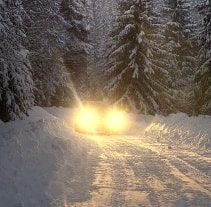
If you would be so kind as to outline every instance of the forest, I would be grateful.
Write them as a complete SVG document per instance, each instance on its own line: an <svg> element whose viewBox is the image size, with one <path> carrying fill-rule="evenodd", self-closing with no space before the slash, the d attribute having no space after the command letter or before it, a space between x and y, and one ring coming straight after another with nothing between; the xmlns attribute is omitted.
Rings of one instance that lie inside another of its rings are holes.
<svg viewBox="0 0 211 207"><path fill-rule="evenodd" d="M34 105L43 107L56 106L72 107L78 104L78 100L106 100L108 104L115 105L129 112L144 114L158 114L167 115L173 113L182 112L192 116L202 114L211 115L211 6L211 0L108 0L36 0L32 1L26 0L0 0L0 120L5 122L23 118Z"/></svg>

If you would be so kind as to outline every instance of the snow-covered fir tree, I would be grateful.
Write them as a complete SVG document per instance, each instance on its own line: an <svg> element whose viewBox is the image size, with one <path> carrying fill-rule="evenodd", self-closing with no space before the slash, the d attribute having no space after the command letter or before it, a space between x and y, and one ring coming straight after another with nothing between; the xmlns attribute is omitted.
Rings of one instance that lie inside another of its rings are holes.
<svg viewBox="0 0 211 207"><path fill-rule="evenodd" d="M20 118L27 113L27 112L32 106L34 102L33 89L33 84L31 72L31 66L29 60L29 51L23 47L26 37L23 24L23 18L25 14L22 4L21 0L15 0L11 1L3 0L0 3L0 42L1 40L0 49L0 119L4 121L12 120L16 118Z"/></svg>
<svg viewBox="0 0 211 207"><path fill-rule="evenodd" d="M167 114L180 111L190 114L211 114L211 67L210 24L211 4L210 0L119 0L115 1L109 0L51 0L41 1L19 0L8 1L0 0L0 119L6 121L21 117L26 114L29 108L35 103L42 106L73 104L75 99L72 91L73 86L82 98L100 98L102 85L104 88L104 94L112 104L117 104L132 111L151 114L160 113Z"/></svg>
<svg viewBox="0 0 211 207"><path fill-rule="evenodd" d="M103 77L102 74L102 65L105 59L104 57L104 53L108 39L108 35L112 27L112 25L115 19L116 1L112 0L87 0L84 4L85 6L86 22L89 28L89 33L88 37L90 45L91 45L89 54L88 55L87 79L88 90L90 91L89 96L90 99L100 99L102 96Z"/></svg>
<svg viewBox="0 0 211 207"><path fill-rule="evenodd" d="M26 47L31 51L30 55L30 59L32 67L33 79L35 83L36 88L35 93L35 100L37 105L45 106L56 105L63 105L70 102L70 90L67 81L67 73L64 66L62 57L68 49L66 45L66 42L68 34L66 28L66 24L65 20L61 17L60 12L60 2L56 0L39 1L35 1L23 0L23 4L28 16L24 21L27 31L28 43L27 41Z"/></svg>
<svg viewBox="0 0 211 207"><path fill-rule="evenodd" d="M196 7L201 15L201 21L199 21L200 25L198 26L199 34L200 46L197 59L198 61L198 70L196 71L195 80L197 82L196 95L196 109L197 113L207 114L211 115L211 1L207 0L202 3L201 3Z"/></svg>
<svg viewBox="0 0 211 207"><path fill-rule="evenodd" d="M85 12L85 2L74 0L61 0L60 11L65 20L69 26L68 31L68 41L66 44L68 47L68 52L64 56L64 62L67 68L68 72L70 72L72 81L77 92L81 98L87 95L86 93L88 89L87 78L88 80L87 73L87 56L89 52L88 36L89 32L86 24L85 17L86 19Z"/></svg>
<svg viewBox="0 0 211 207"><path fill-rule="evenodd" d="M102 58L104 54L104 47L108 36L115 18L116 6L116 1L108 0L90 0L89 4L87 5L89 10L90 20L90 26L91 28L89 37L93 47L93 61L96 62L102 61Z"/></svg>
<svg viewBox="0 0 211 207"><path fill-rule="evenodd" d="M171 53L173 58L169 60L169 68L168 70L171 76L173 81L172 86L175 90L174 94L175 98L175 107L179 111L185 112L189 114L194 113L194 105L193 94L192 90L194 85L193 78L195 72L196 64L196 46L193 40L194 28L195 26L191 20L191 6L189 0L167 0L163 6L164 10L163 12L163 16L166 20L166 24L167 26L165 31L166 41L166 47L170 54Z"/></svg>
<svg viewBox="0 0 211 207"><path fill-rule="evenodd" d="M119 1L119 12L114 29L111 34L112 40L108 47L107 63L105 67L105 75L107 79L105 89L106 94L108 94L108 99L112 102L127 108L130 110L139 112L152 114L159 113L168 113L172 106L172 98L168 93L167 84L172 80L164 66L164 65L168 64L168 53L164 50L163 45L165 38L161 33L158 33L162 26L156 13L152 12L150 1L141 1L137 0L131 1L127 1Z"/></svg>

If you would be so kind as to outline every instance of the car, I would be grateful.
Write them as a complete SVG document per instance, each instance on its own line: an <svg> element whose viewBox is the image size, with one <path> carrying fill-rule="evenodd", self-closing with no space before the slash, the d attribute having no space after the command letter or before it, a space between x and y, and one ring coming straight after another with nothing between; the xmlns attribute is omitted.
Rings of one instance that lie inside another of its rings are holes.
<svg viewBox="0 0 211 207"><path fill-rule="evenodd" d="M120 132L123 131L127 124L127 118L124 112L108 105L103 102L89 101L82 104L81 105L77 111L75 118L75 131L82 133L103 134L115 134Z"/></svg>

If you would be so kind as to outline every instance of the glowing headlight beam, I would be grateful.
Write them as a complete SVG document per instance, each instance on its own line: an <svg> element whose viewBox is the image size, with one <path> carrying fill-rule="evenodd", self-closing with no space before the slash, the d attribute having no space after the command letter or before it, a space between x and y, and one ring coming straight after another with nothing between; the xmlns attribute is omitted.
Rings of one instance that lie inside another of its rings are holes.
<svg viewBox="0 0 211 207"><path fill-rule="evenodd" d="M79 106L80 107L82 107L82 104L80 99L73 84L71 80L71 83L68 84L69 89L72 91L73 95Z"/></svg>
<svg viewBox="0 0 211 207"><path fill-rule="evenodd" d="M117 110L113 110L109 112L107 120L107 124L109 128L113 131L119 131L124 129L126 125L126 118L123 112Z"/></svg>
<svg viewBox="0 0 211 207"><path fill-rule="evenodd" d="M95 110L87 108L82 108L78 116L78 121L77 119L78 125L79 125L85 130L90 130L88 131L94 130L96 125L97 119L97 112L96 114Z"/></svg>

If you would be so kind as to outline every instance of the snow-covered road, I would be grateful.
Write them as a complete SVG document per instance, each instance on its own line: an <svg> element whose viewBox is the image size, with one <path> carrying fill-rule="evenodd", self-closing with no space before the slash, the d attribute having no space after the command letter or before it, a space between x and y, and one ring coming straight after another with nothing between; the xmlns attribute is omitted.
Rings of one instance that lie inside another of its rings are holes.
<svg viewBox="0 0 211 207"><path fill-rule="evenodd" d="M141 207L211 207L211 127L211 116L188 117L184 114L173 114L167 117L159 116L150 116L131 114L131 128L123 134L110 136L78 134L74 130L74 110L60 107L44 108L34 107L26 119L6 123L0 122L0 207Z"/></svg>
<svg viewBox="0 0 211 207"><path fill-rule="evenodd" d="M88 168L92 165L93 180L91 185L84 183L84 186L90 186L87 190L91 196L83 200L83 197L79 198L77 202L70 202L66 203L67 206L108 207L134 207L138 206L167 207L173 206L175 207L200 206L207 207L211 206L211 186L210 177L211 173L210 165L211 159L205 155L200 155L193 151L176 146L172 147L172 149L168 149L168 146L159 144L148 144L139 137L133 136L93 136L91 135L87 138L97 143L90 150L89 157L86 166ZM79 192L79 186L76 185L76 191ZM86 169L87 173L91 169ZM86 181L90 182L90 178Z"/></svg>

